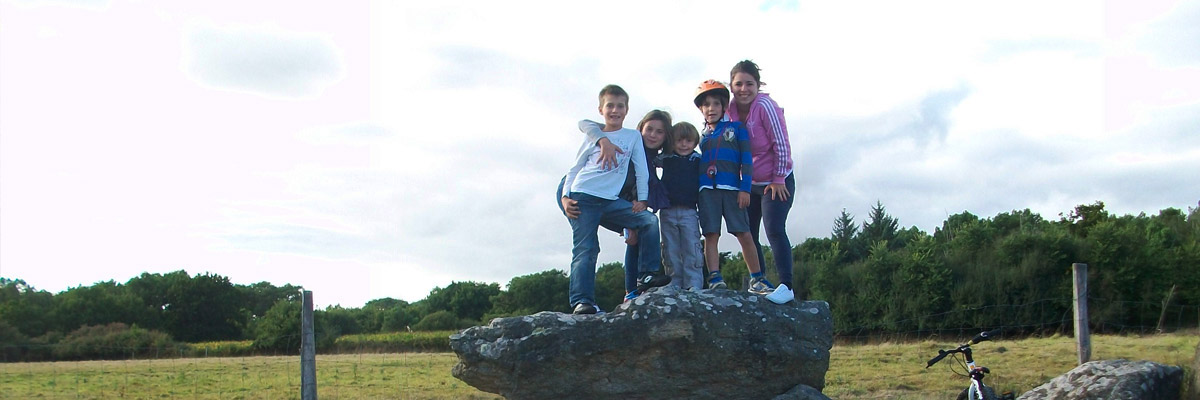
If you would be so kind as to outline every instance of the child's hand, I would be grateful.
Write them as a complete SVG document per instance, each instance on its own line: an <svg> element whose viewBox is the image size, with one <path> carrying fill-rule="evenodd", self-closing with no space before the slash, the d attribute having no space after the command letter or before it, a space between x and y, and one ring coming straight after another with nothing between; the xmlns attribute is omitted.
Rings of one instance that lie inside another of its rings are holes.
<svg viewBox="0 0 1200 400"><path fill-rule="evenodd" d="M743 209L748 207L750 203L750 194L747 192L743 192L739 191L737 199L739 208L743 208Z"/></svg>
<svg viewBox="0 0 1200 400"><path fill-rule="evenodd" d="M601 149L601 152L599 160L602 167L606 170L612 169L618 166L616 155L618 153L622 154L625 152L613 143L607 138L602 138L597 142Z"/></svg>
<svg viewBox="0 0 1200 400"><path fill-rule="evenodd" d="M637 245L638 242L637 231L628 229L625 230L626 233L625 238L626 236L625 242L627 245L632 246Z"/></svg>
<svg viewBox="0 0 1200 400"><path fill-rule="evenodd" d="M561 200L566 216L571 219L576 219L580 216L581 212L577 204L577 201L565 196L561 198Z"/></svg>
<svg viewBox="0 0 1200 400"><path fill-rule="evenodd" d="M643 201L634 201L633 204L632 209L633 213L638 213L647 209L647 203Z"/></svg>

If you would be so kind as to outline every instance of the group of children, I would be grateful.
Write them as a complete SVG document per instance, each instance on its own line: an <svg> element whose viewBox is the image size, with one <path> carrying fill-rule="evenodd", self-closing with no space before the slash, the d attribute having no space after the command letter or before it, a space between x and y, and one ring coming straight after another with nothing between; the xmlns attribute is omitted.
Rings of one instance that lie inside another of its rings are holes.
<svg viewBox="0 0 1200 400"><path fill-rule="evenodd" d="M697 89L693 100L705 120L702 131L686 121L670 125L670 117L664 111L654 110L639 123L639 131L623 128L630 96L619 86L607 85L599 93L599 110L604 123L581 121L580 128L587 136L560 190L560 204L572 227L573 245L570 278L570 301L574 314L593 314L599 311L594 294L596 261L599 253L598 227L619 231L623 228L632 239L626 261L628 300L648 289L672 283L684 289L701 288L723 289L727 287L720 273L717 245L723 218L729 232L738 239L750 274L749 292L766 295L769 300L781 304L792 299L776 299L770 295L775 288L766 278L761 268L748 218L753 169L749 134L743 123L725 120L731 92L725 85L715 80L706 80ZM656 136L662 133L644 127L650 121L657 121L666 137ZM673 267L671 277L662 273L662 259L668 260ZM648 151L659 148L663 151L658 156L648 156ZM656 167L663 168L662 178L658 179L654 173ZM704 238L702 266L700 238ZM648 207L658 210L658 218Z"/></svg>

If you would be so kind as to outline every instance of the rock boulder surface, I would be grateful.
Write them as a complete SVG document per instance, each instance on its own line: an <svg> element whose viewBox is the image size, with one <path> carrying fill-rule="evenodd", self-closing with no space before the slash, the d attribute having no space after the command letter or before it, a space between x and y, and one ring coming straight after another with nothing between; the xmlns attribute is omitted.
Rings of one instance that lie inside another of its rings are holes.
<svg viewBox="0 0 1200 400"><path fill-rule="evenodd" d="M1183 372L1181 368L1173 366L1166 366L1148 361L1119 360L1092 361L1081 365L1047 383L1022 394L1018 399L1093 400L1179 400Z"/></svg>
<svg viewBox="0 0 1200 400"><path fill-rule="evenodd" d="M514 399L605 398L773 399L803 384L818 392L823 388L832 345L832 322L828 304L822 301L793 302L783 305L773 304L761 296L729 290L681 290L671 287L656 288L608 313L599 315L576 315L546 312L525 316L494 319L489 325L469 328L451 336L449 343L460 359L452 375L479 389Z"/></svg>

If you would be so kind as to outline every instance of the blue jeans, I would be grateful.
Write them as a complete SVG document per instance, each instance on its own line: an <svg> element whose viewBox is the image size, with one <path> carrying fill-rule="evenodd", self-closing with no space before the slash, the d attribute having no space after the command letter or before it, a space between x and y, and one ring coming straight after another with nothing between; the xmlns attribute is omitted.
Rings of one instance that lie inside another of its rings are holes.
<svg viewBox="0 0 1200 400"><path fill-rule="evenodd" d="M634 245L626 245L625 262L624 266L625 276L625 287L626 293L633 292L637 286L637 278L639 274L639 257L642 247L642 240L639 232L638 242Z"/></svg>
<svg viewBox="0 0 1200 400"><path fill-rule="evenodd" d="M639 245L626 245L625 261L623 266L625 273L625 289L627 293L634 291L637 285L639 259L638 255L640 251ZM557 188L556 196L557 204L564 216L566 216L561 200L563 193L565 181L565 175ZM602 220L600 226L619 234L623 234L623 228L615 225L610 222Z"/></svg>
<svg viewBox="0 0 1200 400"><path fill-rule="evenodd" d="M570 304L587 303L595 304L595 277L597 257L600 251L597 229L602 223L637 230L639 242L638 261L638 271L644 272L659 271L661 267L661 250L659 244L659 230L657 217L650 211L632 212L632 204L624 199L608 200L582 193L573 192L568 196L577 202L581 212L578 218L569 220L572 227L573 243L570 279Z"/></svg>
<svg viewBox="0 0 1200 400"><path fill-rule="evenodd" d="M671 266L672 285L683 289L692 288L703 289L705 269L703 263L700 231L697 210L693 207L672 207L659 211L660 227L665 263Z"/></svg>
<svg viewBox="0 0 1200 400"><path fill-rule="evenodd" d="M763 272L766 273L767 267L764 261L759 231L760 223L765 226L766 233L769 244L774 255L774 264L779 277L780 283L792 288L792 247L786 232L786 220L796 194L794 173L785 178L785 186L790 194L787 200L770 199L772 197L752 193L748 214L752 235Z"/></svg>

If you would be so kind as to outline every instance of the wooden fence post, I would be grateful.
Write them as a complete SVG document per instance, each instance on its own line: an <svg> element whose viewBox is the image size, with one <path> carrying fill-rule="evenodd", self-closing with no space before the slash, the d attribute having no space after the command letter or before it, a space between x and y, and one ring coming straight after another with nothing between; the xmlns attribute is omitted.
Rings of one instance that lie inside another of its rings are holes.
<svg viewBox="0 0 1200 400"><path fill-rule="evenodd" d="M1168 293L1165 299L1162 303L1162 310L1156 328L1156 333L1160 334L1163 333L1163 327L1165 320L1167 308L1172 298L1175 291L1177 285L1173 284Z"/></svg>
<svg viewBox="0 0 1200 400"><path fill-rule="evenodd" d="M301 357L301 365L302 373L301 380L302 390L301 394L303 400L317 400L316 370L313 315L313 304L312 291L306 290L302 290Z"/></svg>
<svg viewBox="0 0 1200 400"><path fill-rule="evenodd" d="M1087 298L1087 264L1081 263L1072 264L1074 280L1074 302L1074 331L1077 344L1078 361L1079 365L1090 361L1091 351L1090 335L1088 323Z"/></svg>

